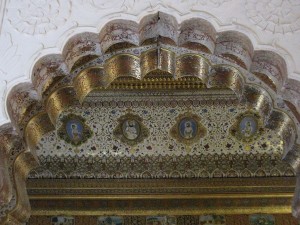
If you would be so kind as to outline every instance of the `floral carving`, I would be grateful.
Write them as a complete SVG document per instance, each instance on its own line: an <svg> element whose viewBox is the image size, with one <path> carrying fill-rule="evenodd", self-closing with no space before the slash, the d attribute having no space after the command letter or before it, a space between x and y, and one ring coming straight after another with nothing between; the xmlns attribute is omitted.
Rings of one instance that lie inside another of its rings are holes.
<svg viewBox="0 0 300 225"><path fill-rule="evenodd" d="M281 33L281 34L298 31L300 28L300 13L299 15L300 7L300 2L295 0L291 1L287 0L277 0L273 1L267 0L259 0L254 1L252 0L247 0L246 6L247 14L251 21L262 29L274 33Z"/></svg>
<svg viewBox="0 0 300 225"><path fill-rule="evenodd" d="M51 30L55 30L66 22L71 12L71 4L69 0L62 1L56 0L29 0L31 1L23 0L19 0L17 6L17 7L7 9L9 23L17 30L22 33L33 35L40 34L45 34Z"/></svg>
<svg viewBox="0 0 300 225"><path fill-rule="evenodd" d="M209 0L211 1L203 0L196 0L194 6L204 6L208 5L209 6L218 7L225 3L226 2L232 1L230 0ZM187 0L182 0L182 2L184 2Z"/></svg>
<svg viewBox="0 0 300 225"><path fill-rule="evenodd" d="M4 98L6 91L7 85L7 81L5 80L1 80L8 76L8 70L9 68L9 72L14 72L12 71L16 63L19 59L21 55L17 54L18 50L18 46L15 45L12 40L11 34L7 33L3 33L5 34L1 35L0 42L0 79L1 77L0 84L0 94L3 99L5 102Z"/></svg>

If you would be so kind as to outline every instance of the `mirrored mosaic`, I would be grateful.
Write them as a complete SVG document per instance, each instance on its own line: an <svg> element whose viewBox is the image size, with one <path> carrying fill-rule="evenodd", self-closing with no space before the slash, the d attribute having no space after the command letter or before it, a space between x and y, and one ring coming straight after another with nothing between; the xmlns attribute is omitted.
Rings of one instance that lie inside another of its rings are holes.
<svg viewBox="0 0 300 225"><path fill-rule="evenodd" d="M51 220L51 225L75 225L75 219L72 217L56 216L57 217L52 217Z"/></svg>

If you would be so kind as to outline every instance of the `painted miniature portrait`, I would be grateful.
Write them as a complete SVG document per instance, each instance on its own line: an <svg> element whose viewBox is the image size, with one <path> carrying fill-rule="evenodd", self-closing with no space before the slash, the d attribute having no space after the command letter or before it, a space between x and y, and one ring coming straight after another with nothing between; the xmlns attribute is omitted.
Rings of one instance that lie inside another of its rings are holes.
<svg viewBox="0 0 300 225"><path fill-rule="evenodd" d="M164 225L168 224L165 222L167 222L166 217L152 216L154 217L147 217L146 221L146 225Z"/></svg>
<svg viewBox="0 0 300 225"><path fill-rule="evenodd" d="M141 142L146 138L149 136L149 131L143 124L143 120L140 116L132 114L133 113L127 113L119 118L118 120L118 124L115 129L114 132L114 136L120 140L122 142L130 146L134 146Z"/></svg>
<svg viewBox="0 0 300 225"><path fill-rule="evenodd" d="M78 120L69 120L66 124L66 130L69 137L73 142L77 144L78 143L82 140L83 136L83 127L82 123Z"/></svg>
<svg viewBox="0 0 300 225"><path fill-rule="evenodd" d="M171 128L170 133L170 135L178 141L188 146L192 145L193 144L198 141L206 135L206 128L202 125L200 117L194 114L187 112L177 117L175 125Z"/></svg>
<svg viewBox="0 0 300 225"><path fill-rule="evenodd" d="M122 129L124 137L130 140L134 140L137 139L140 134L140 127L139 122L133 119L127 119L129 120L125 120L122 125Z"/></svg>
<svg viewBox="0 0 300 225"><path fill-rule="evenodd" d="M263 128L262 122L259 115L253 112L247 112L240 115L236 118L236 122L232 125L230 129L230 133L239 140L245 142L251 142L261 135Z"/></svg>
<svg viewBox="0 0 300 225"><path fill-rule="evenodd" d="M61 120L62 124L60 128L58 130L58 136L62 139L71 144L75 146L79 146L80 145L86 141L92 136L92 132L90 128L84 123L85 119L77 115L73 114L71 114L64 116Z"/></svg>
<svg viewBox="0 0 300 225"><path fill-rule="evenodd" d="M194 119L190 118L184 118L180 121L179 126L179 134L180 134L182 138L187 139L191 139L195 137L197 133L197 123Z"/></svg>
<svg viewBox="0 0 300 225"><path fill-rule="evenodd" d="M248 138L249 137L253 136L257 131L257 125L258 125L256 120L252 117L247 116L243 118L242 119L239 124L239 131L243 136Z"/></svg>

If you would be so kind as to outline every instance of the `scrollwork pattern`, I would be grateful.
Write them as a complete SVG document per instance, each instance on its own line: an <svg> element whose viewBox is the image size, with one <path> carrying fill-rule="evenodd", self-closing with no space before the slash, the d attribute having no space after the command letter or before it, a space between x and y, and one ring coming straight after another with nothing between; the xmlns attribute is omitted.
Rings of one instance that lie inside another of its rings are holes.
<svg viewBox="0 0 300 225"><path fill-rule="evenodd" d="M57 0L29 0L31 1L23 0L19 0L17 6L13 8L8 8L7 12L8 14L8 21L15 29L21 33L25 33L31 35L43 34L47 34L49 31L58 29L62 25L66 22L70 15L71 11L71 2L68 0L61 1Z"/></svg>

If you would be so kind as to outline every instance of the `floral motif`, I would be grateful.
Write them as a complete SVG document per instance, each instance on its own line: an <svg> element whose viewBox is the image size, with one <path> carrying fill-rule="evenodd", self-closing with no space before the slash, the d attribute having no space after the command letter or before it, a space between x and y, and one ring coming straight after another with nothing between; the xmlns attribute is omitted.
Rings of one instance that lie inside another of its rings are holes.
<svg viewBox="0 0 300 225"><path fill-rule="evenodd" d="M196 0L194 6L198 6L202 5L203 6L207 5L211 6L218 7L225 3L226 2L232 1L230 0L209 0L211 1L203 0ZM184 2L187 0L182 0L182 2Z"/></svg>
<svg viewBox="0 0 300 225"><path fill-rule="evenodd" d="M146 219L146 225L176 225L176 217L172 216L148 216Z"/></svg>
<svg viewBox="0 0 300 225"><path fill-rule="evenodd" d="M29 0L31 1L23 0L19 0L17 6L18 7L10 8L8 10L8 20L13 27L20 32L32 35L39 34L45 34L51 30L55 30L66 22L71 12L71 4L69 0L60 1L58 0Z"/></svg>
<svg viewBox="0 0 300 225"><path fill-rule="evenodd" d="M300 28L300 13L299 15L300 7L300 2L297 0L276 0L272 1L268 0L257 0L255 1L251 0L247 0L246 6L247 14L251 21L262 29L274 33L279 33L283 34L298 31Z"/></svg>

